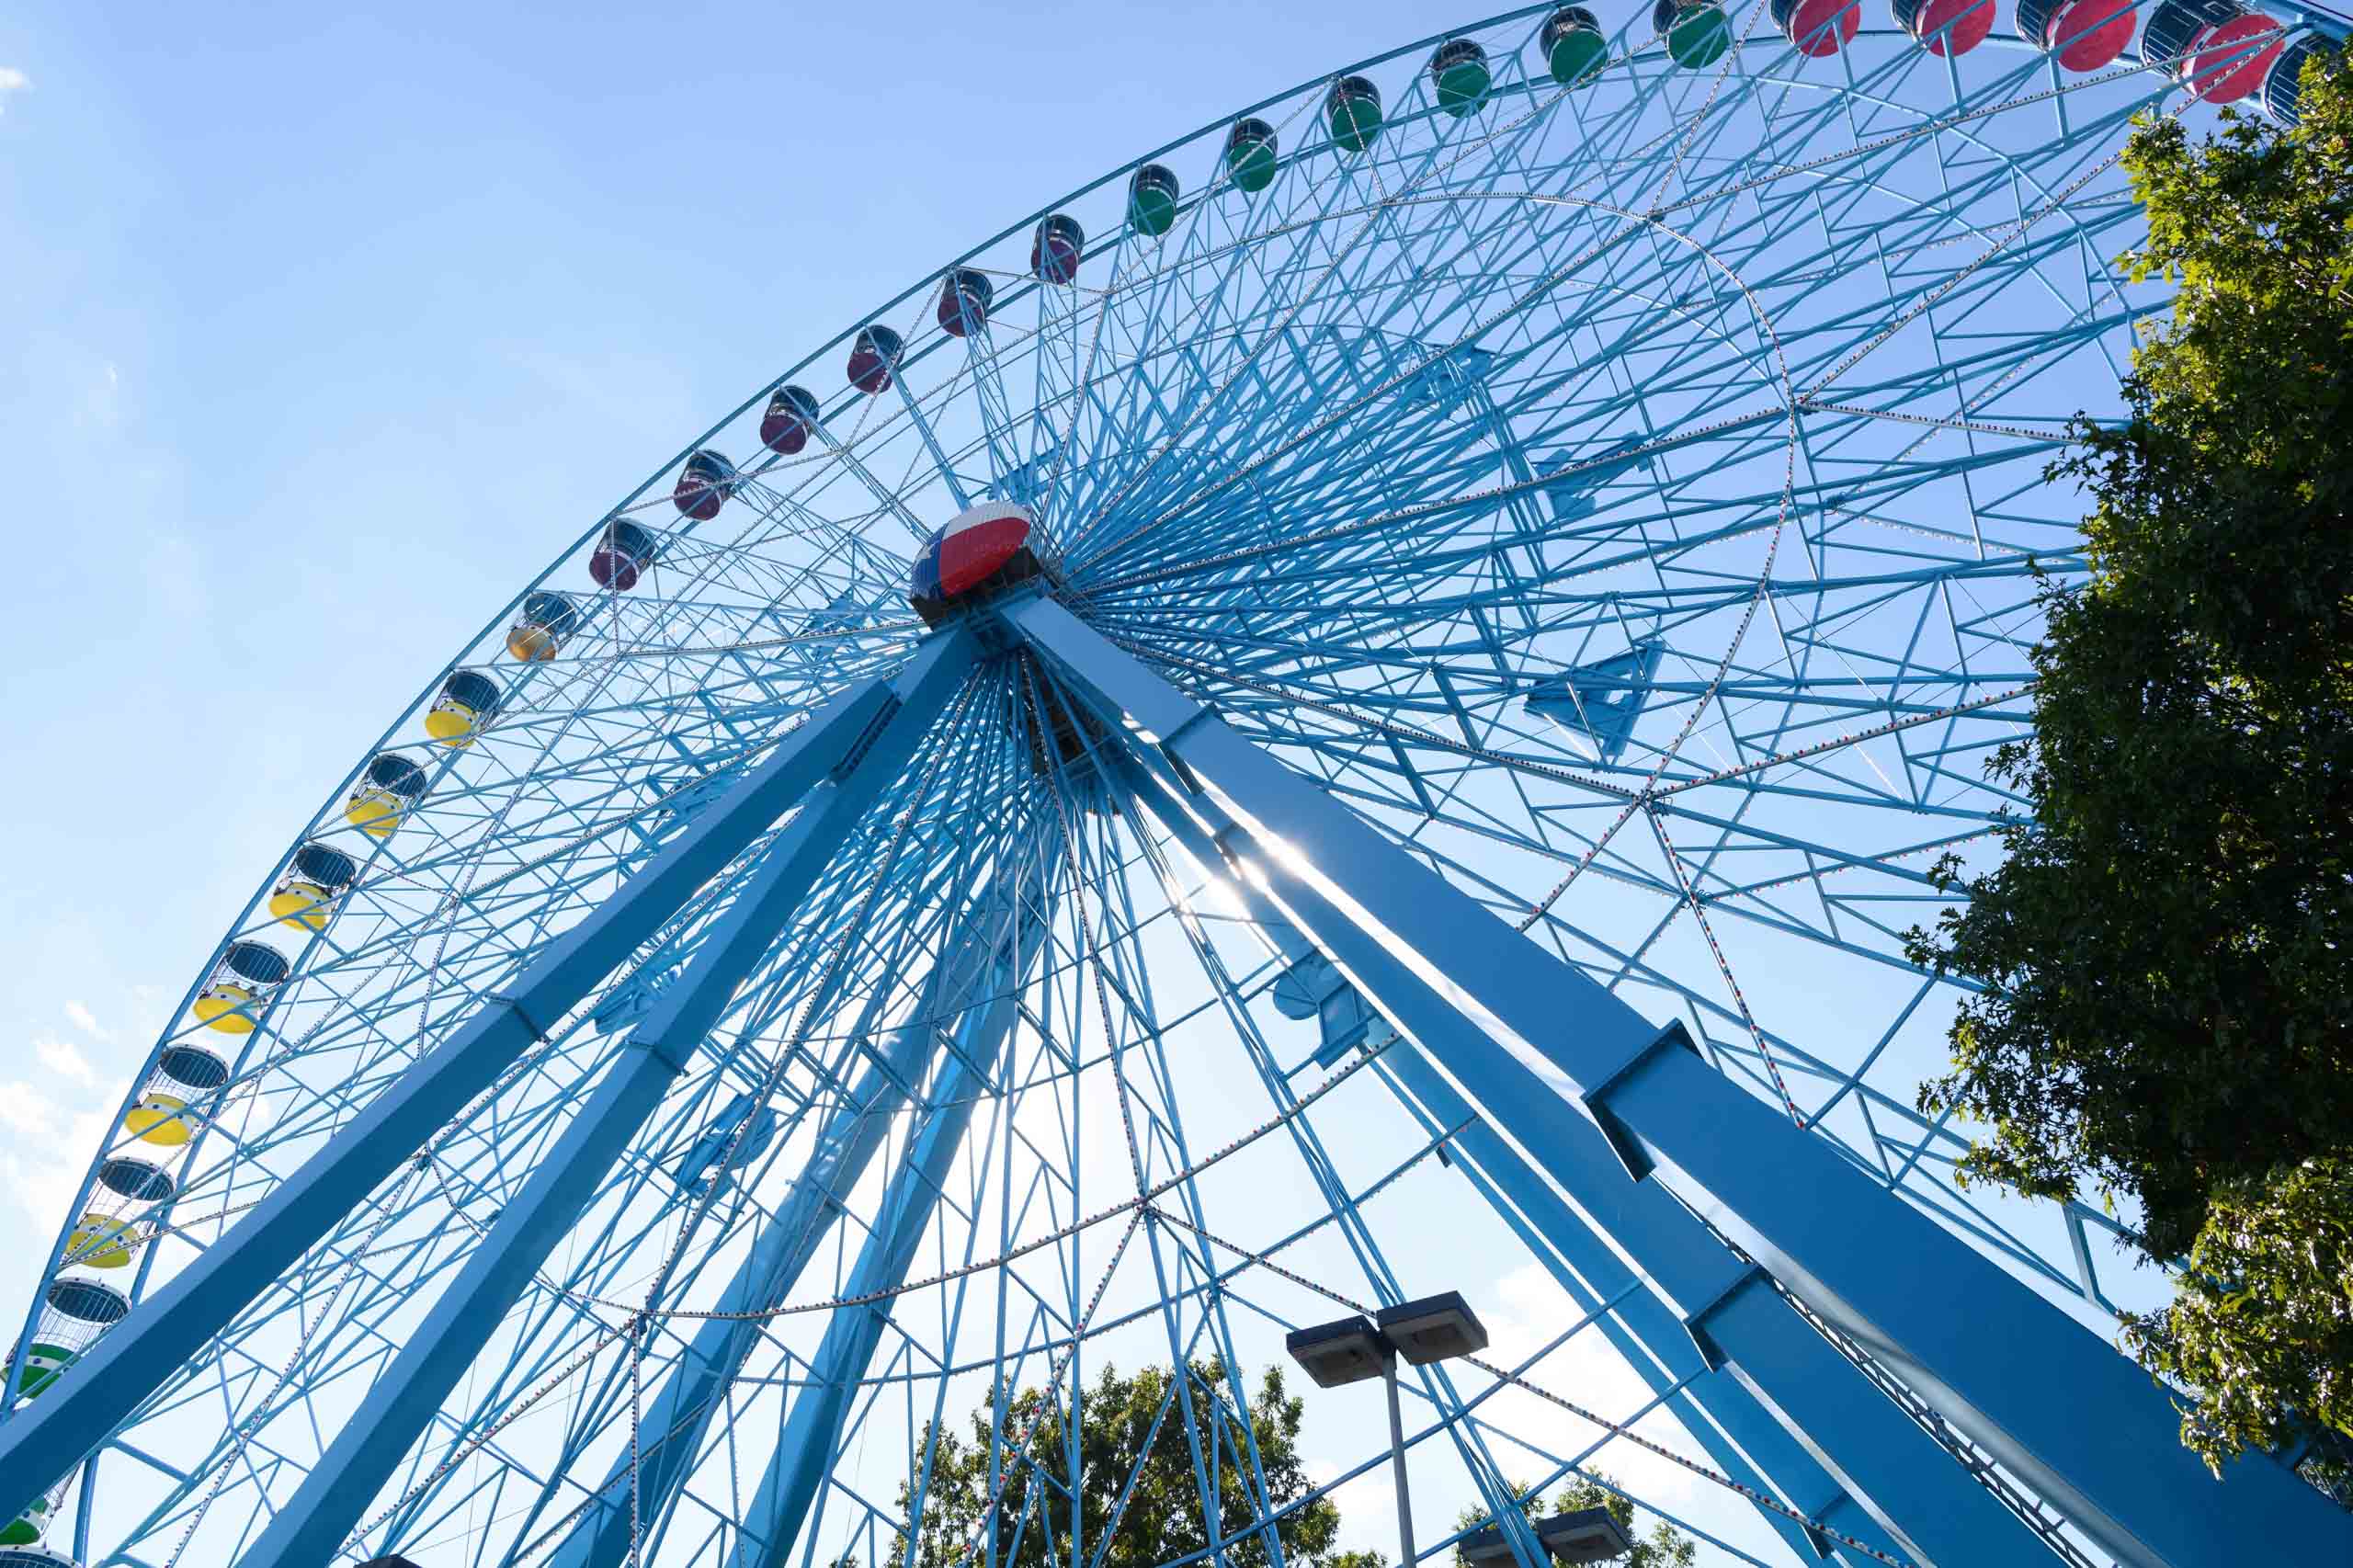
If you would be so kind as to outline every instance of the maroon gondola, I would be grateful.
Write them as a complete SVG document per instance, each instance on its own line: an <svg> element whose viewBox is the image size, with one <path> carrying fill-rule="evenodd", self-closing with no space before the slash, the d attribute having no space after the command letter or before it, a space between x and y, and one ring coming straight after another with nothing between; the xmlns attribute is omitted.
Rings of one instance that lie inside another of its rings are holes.
<svg viewBox="0 0 2353 1568"><path fill-rule="evenodd" d="M858 390L870 395L878 395L891 387L892 375L903 352L903 339L891 328L872 324L859 330L847 363L847 378Z"/></svg>
<svg viewBox="0 0 2353 1568"><path fill-rule="evenodd" d="M793 456L803 450L819 423L820 407L814 395L798 385L786 385L773 395L763 416L760 427L760 438L767 449L781 456Z"/></svg>

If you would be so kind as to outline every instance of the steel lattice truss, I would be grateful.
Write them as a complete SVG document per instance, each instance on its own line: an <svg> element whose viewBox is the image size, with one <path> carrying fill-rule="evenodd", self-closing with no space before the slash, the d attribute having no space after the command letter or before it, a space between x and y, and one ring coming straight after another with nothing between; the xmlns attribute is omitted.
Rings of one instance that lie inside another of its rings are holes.
<svg viewBox="0 0 2353 1568"><path fill-rule="evenodd" d="M689 447L757 456L711 521L671 506L680 456L616 513L660 541L631 592L584 590L601 518L544 578L581 619L546 663L504 660L505 615L452 665L493 671L504 695L464 747L418 739L438 680L387 734L427 779L388 837L348 826L341 790L302 835L358 862L319 931L273 915L274 869L225 941L267 940L292 961L242 1037L179 1017L132 1097L171 1091L169 1052L202 1045L229 1073L188 1096L185 1148L121 1132L93 1165L23 1343L73 1336L58 1291L97 1280L142 1303L239 1225L665 855L727 814L744 782L824 726L827 702L937 651L904 597L910 557L949 515L988 496L1035 507L1057 598L1087 626L1556 960L1690 1040L1721 1073L2086 1324L2104 1318L2105 1218L1956 1188L1957 1131L1913 1109L1964 982L1915 970L1903 934L1941 908L1933 862L1982 852L2009 799L1981 769L2027 723L2039 586L2078 575L2077 496L2042 480L2070 414L2110 409L2133 333L2166 299L2112 269L2140 222L2115 166L2129 116L2184 107L2137 68L2072 76L2006 34L1952 62L1876 23L1833 58L1803 58L1756 7L1719 66L1677 69L1643 17L1624 21L1597 81L1563 90L1533 44L1542 8L1468 28L1495 70L1486 102L1461 118L1436 107L1425 41L1358 66L1391 100L1370 152L1334 147L1320 81L1247 110L1275 129L1280 172L1254 194L1228 176L1223 122L1151 155L1184 189L1165 235L1130 221L1130 165L1057 205L1091 236L1074 285L1032 274L1031 217L958 261L994 286L984 329L943 332L935 273L875 316L906 345L886 392L844 384L854 324ZM1476 1144L1489 1109L1413 1076L1411 1045L1220 858L1232 845L1171 829L1108 722L1045 660L999 637L931 699L938 716L835 770L828 803L766 822L530 1032L506 1070L268 1278L48 1495L47 1547L89 1565L260 1562L341 1483L329 1446L380 1426L390 1468L318 1516L354 1562L396 1550L424 1564L887 1562L928 1495L932 1428L1014 1387L1078 1404L1099 1369L1221 1359L1252 1387L1287 1327L1438 1288L1430 1262L1480 1226L1548 1271L1572 1309L1520 1362L1425 1370L1408 1388L1417 1473L1484 1500L1655 1444L1759 1495L1780 1545L1855 1563L2112 1555L1870 1354L1790 1317L1940 1473L2001 1523L1965 1549L1891 1524L1764 1415L1734 1370L1704 1366L1587 1210ZM449 1290L645 1041L749 930L753 946L608 1162L514 1282L514 1301L406 1427L380 1406ZM997 1471L1039 1478L998 1528L926 1517L924 1562L995 1561L1027 1529L1093 1568L1053 1501L1077 1460L996 1431ZM1608 1335L1657 1397L1599 1410L1546 1376L1576 1336ZM1256 1451L1167 1403L1211 1494L1227 1471L1266 1508ZM787 382L821 389L822 429L794 456L760 449L759 415ZM807 861L789 910L764 913L761 876ZM1384 1462L1367 1438L1331 1486Z"/></svg>

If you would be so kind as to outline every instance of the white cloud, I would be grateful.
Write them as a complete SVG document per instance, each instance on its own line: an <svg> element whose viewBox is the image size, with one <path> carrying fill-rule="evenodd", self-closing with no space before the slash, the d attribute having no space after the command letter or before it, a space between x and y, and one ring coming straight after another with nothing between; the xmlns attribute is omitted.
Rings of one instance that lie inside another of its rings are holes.
<svg viewBox="0 0 2353 1568"><path fill-rule="evenodd" d="M0 1158L0 1177L5 1177L9 1196L32 1221L36 1234L46 1234L62 1221L94 1153L102 1146L112 1130L111 1106L127 1086L121 1084L91 1085L98 1104L74 1109L46 1092L56 1085L19 1081L0 1084L0 1131L7 1147Z"/></svg>
<svg viewBox="0 0 2353 1568"><path fill-rule="evenodd" d="M1396 1551L1396 1495L1392 1467L1384 1462L1366 1471L1336 1487L1330 1495L1340 1511L1348 1547L1358 1549L1372 1548L1385 1556ZM1327 1460L1309 1460L1303 1467L1311 1485L1329 1485L1340 1473L1340 1465ZM1417 1540L1431 1529L1431 1521L1418 1521Z"/></svg>
<svg viewBox="0 0 2353 1568"><path fill-rule="evenodd" d="M101 376L93 378L84 400L84 414L90 422L110 428L120 424L121 384L119 368L110 362L104 365Z"/></svg>
<svg viewBox="0 0 2353 1568"><path fill-rule="evenodd" d="M1528 1370L1527 1380L1614 1421L1625 1421L1650 1402L1652 1391L1596 1327L1588 1324ZM1493 1338L1488 1358L1502 1366L1517 1366L1584 1314L1540 1265L1529 1263L1498 1278L1481 1312ZM1630 1493L1677 1510L1712 1493L1713 1488L1687 1470L1623 1439L1612 1439L1586 1462L1608 1473ZM1486 1409L1495 1423L1566 1456L1581 1451L1604 1435L1600 1428L1550 1403L1516 1390L1498 1394ZM1707 1462L1705 1453L1671 1415L1655 1410L1633 1424L1631 1430L1674 1452Z"/></svg>
<svg viewBox="0 0 2353 1568"><path fill-rule="evenodd" d="M24 71L13 67L0 66L0 95L28 90L32 85L30 78ZM0 97L0 112L5 112L5 97Z"/></svg>
<svg viewBox="0 0 2353 1568"><path fill-rule="evenodd" d="M34 1041L35 1053L41 1065L51 1073L60 1078L95 1085L96 1074L90 1064L74 1045L68 1041L52 1039L39 1039Z"/></svg>
<svg viewBox="0 0 2353 1568"><path fill-rule="evenodd" d="M161 986L149 983L138 983L131 986L129 995L131 1017L128 1030L133 1039L151 1039L161 1032L169 1018L171 1008L178 994L176 990L168 993Z"/></svg>
<svg viewBox="0 0 2353 1568"><path fill-rule="evenodd" d="M0 1085L0 1126L29 1144L39 1145L49 1142L65 1114L64 1108L32 1084L20 1082Z"/></svg>
<svg viewBox="0 0 2353 1568"><path fill-rule="evenodd" d="M91 1010L81 1001L69 999L64 1006L66 1016L75 1026L93 1040L102 1042L109 1041L112 1038L111 1031L102 1028Z"/></svg>

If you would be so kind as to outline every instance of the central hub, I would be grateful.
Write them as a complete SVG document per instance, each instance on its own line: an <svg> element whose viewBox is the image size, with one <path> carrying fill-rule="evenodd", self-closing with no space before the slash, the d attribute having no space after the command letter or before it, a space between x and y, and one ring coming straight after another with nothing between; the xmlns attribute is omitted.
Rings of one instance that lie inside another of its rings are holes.
<svg viewBox="0 0 2353 1568"><path fill-rule="evenodd" d="M1038 577L1042 570L1030 544L1035 520L1030 509L1017 503L997 501L969 507L935 533L917 554L908 580L908 602L928 627L938 627L960 604Z"/></svg>
<svg viewBox="0 0 2353 1568"><path fill-rule="evenodd" d="M1018 502L992 501L967 508L931 536L915 557L907 585L908 602L927 626L936 628L954 616L995 600L1007 590L1034 582L1051 592L1055 579L1039 559L1034 547L1035 514ZM1060 687L1035 655L1019 646L995 615L983 615L974 621L986 646L1015 660L1017 689L1013 722L1025 745L1032 769L1040 777L1058 778L1074 788L1089 809L1100 810L1093 750L1107 737L1103 725L1082 709L1074 695Z"/></svg>

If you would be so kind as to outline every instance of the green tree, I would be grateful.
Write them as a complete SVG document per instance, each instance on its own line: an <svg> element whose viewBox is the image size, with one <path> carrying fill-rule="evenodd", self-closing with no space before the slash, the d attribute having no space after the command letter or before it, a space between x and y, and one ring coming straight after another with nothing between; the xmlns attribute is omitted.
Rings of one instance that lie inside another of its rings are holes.
<svg viewBox="0 0 2353 1568"><path fill-rule="evenodd" d="M1962 1174L2039 1196L2129 1199L2152 1256L2188 1263L2174 1304L2125 1324L2144 1365L2188 1386L2183 1437L2212 1463L2250 1445L2341 1444L2353 1433L2353 536L2345 513L2353 452L2353 76L2334 63L2306 71L2301 126L2281 133L2230 113L2217 134L2194 142L2175 119L2143 123L2124 155L2150 235L2121 265L2178 284L2172 317L2136 349L2120 426L2075 421L2069 455L2053 469L2088 489L2088 581L2046 594L2033 739L1997 751L1990 771L2018 790L2029 809L2004 827L2005 859L1966 884L1951 860L1938 873L1969 902L1913 939L1914 957L1984 983L1954 1023L1952 1071L1922 1090L1923 1109L1957 1111L1976 1135Z"/></svg>
<svg viewBox="0 0 2353 1568"><path fill-rule="evenodd" d="M1697 1546L1693 1540L1663 1520L1654 1521L1648 1534L1636 1534L1633 1506L1608 1485L1609 1478L1597 1471L1590 1476L1572 1477L1549 1512L1557 1513L1602 1506L1635 1541L1632 1551L1621 1561L1629 1568L1688 1568L1695 1562ZM1532 1520L1546 1511L1543 1494L1525 1483L1513 1483L1511 1490L1523 1514ZM1493 1514L1472 1508L1457 1516L1455 1529L1465 1531L1490 1524ZM1469 1568L1460 1544L1454 1553L1455 1568Z"/></svg>
<svg viewBox="0 0 2353 1568"><path fill-rule="evenodd" d="M1104 1568L1142 1568L1207 1549L1211 1541L1184 1413L1188 1403L1204 1465L1215 1471L1218 1525L1233 1568L1272 1568L1266 1530L1254 1528L1264 1516L1297 1502L1312 1490L1297 1445L1303 1402L1287 1395L1281 1372L1270 1365L1247 1407L1247 1428L1221 1361L1194 1362L1176 1396L1168 1369L1147 1368L1127 1378L1107 1364L1081 1402L1076 1485L1070 1484L1065 1414L1035 1389L1019 1392L1000 1416L995 1401L971 1415L969 1438L941 1431L916 1532L916 1568L957 1568L978 1536L990 1494L990 1435L999 1431L1006 1472L1001 1505L990 1524L1003 1568L1062 1568L1070 1562L1073 1494L1083 1551L1091 1562L1108 1536ZM1376 1553L1336 1550L1340 1509L1326 1496L1296 1509L1272 1528L1288 1568L1380 1568ZM1010 1448L1035 1420L1038 1427L1022 1450L1038 1468L1017 1462ZM1251 1464L1251 1444L1266 1485L1265 1508L1258 1506ZM913 1504L904 1485L897 1503L904 1514Z"/></svg>

